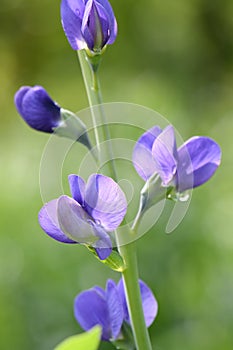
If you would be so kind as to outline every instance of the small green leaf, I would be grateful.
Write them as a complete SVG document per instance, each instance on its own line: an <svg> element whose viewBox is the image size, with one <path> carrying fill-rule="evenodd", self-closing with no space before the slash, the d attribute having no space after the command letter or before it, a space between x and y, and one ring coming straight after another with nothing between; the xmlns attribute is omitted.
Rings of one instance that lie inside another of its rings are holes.
<svg viewBox="0 0 233 350"><path fill-rule="evenodd" d="M97 326L93 328L88 332L77 335L72 336L66 339L56 346L54 350L97 350L100 343L101 335L101 327Z"/></svg>

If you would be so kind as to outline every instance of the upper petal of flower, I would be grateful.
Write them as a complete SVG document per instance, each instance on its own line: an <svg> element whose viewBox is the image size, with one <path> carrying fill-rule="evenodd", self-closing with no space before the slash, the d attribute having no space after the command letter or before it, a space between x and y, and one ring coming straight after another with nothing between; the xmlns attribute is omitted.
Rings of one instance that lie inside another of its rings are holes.
<svg viewBox="0 0 233 350"><path fill-rule="evenodd" d="M138 173L145 181L149 179L156 171L156 165L152 155L152 147L154 142L157 137L161 134L162 130L159 126L154 126L143 134L138 140L134 148L133 153L133 164L135 168Z"/></svg>
<svg viewBox="0 0 233 350"><path fill-rule="evenodd" d="M85 7L85 2L82 0L62 0L61 5L61 15L62 25L67 38L71 46L74 50L80 50L85 48L86 44L83 38L81 31L82 20L83 18Z"/></svg>
<svg viewBox="0 0 233 350"><path fill-rule="evenodd" d="M158 308L158 304L152 292L148 286L141 280L139 280L139 284L142 301L143 311L145 319L146 326L149 327L153 322L157 314ZM118 284L118 291L121 297L123 305L124 311L124 318L126 322L130 323L130 318L127 306L126 298L125 296L123 279L121 279Z"/></svg>
<svg viewBox="0 0 233 350"><path fill-rule="evenodd" d="M59 126L59 122L61 121L60 108L51 98L43 87L39 86L30 87L26 86L22 86L16 93L14 98L16 107L18 111L28 125L37 130L52 133L55 128Z"/></svg>
<svg viewBox="0 0 233 350"><path fill-rule="evenodd" d="M75 298L74 305L74 311L75 317L78 322L85 331L87 331L96 325L100 325L102 328L102 340L108 340L112 337L110 322L108 306L106 299L94 288L81 293Z"/></svg>
<svg viewBox="0 0 233 350"><path fill-rule="evenodd" d="M68 176L68 179L70 187L71 194L74 200L75 199L82 207L84 203L84 199L85 187L86 185L84 180L80 177L78 175L72 174Z"/></svg>
<svg viewBox="0 0 233 350"><path fill-rule="evenodd" d="M61 229L58 222L57 213L57 199L56 199L49 202L43 206L39 213L38 217L40 225L45 232L54 239L64 243L78 243L68 238L65 234Z"/></svg>
<svg viewBox="0 0 233 350"><path fill-rule="evenodd" d="M126 213L127 207L127 202L125 196L123 192L117 183L110 178L106 176L98 174L94 174L89 177L86 187L85 194L85 208L88 213L98 222L102 225L105 230L109 231L113 231L119 226L123 219Z"/></svg>
<svg viewBox="0 0 233 350"><path fill-rule="evenodd" d="M177 169L177 152L175 135L173 127L169 124L163 131L156 139L153 144L152 151L153 156L156 166L156 170L162 179L163 185L167 186L171 181L173 179Z"/></svg>
<svg viewBox="0 0 233 350"><path fill-rule="evenodd" d="M221 150L219 146L215 141L210 138L206 137L200 137L196 136L191 138L184 143L178 150L179 165L178 170L178 190L181 192L187 189L194 188L201 185L210 179L213 175L220 164L221 160Z"/></svg>
<svg viewBox="0 0 233 350"><path fill-rule="evenodd" d="M116 340L119 334L123 323L124 315L123 307L121 298L118 291L117 287L114 281L109 279L106 286L106 297L108 306L111 328L112 338Z"/></svg>

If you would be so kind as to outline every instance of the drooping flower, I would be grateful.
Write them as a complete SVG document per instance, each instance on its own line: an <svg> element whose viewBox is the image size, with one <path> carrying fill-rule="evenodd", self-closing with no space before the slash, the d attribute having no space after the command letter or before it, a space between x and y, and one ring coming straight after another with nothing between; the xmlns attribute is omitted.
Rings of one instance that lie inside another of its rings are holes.
<svg viewBox="0 0 233 350"><path fill-rule="evenodd" d="M127 204L125 196L119 185L110 178L106 176L98 174L94 174L90 176L86 184L84 180L80 177L73 174L69 176L69 182L72 198L65 195L49 202L43 206L39 213L39 221L40 225L45 232L54 239L64 243L78 243L87 245L95 248L98 257L102 260L106 259L111 253L112 249L112 244L110 236L108 233L114 231L121 223L126 213L127 208Z"/></svg>
<svg viewBox="0 0 233 350"><path fill-rule="evenodd" d="M93 52L100 52L105 45L111 44L115 41L117 33L117 23L111 6L108 0L62 0L61 5L61 16L63 28L72 49L77 50L81 50L87 48Z"/></svg>
<svg viewBox="0 0 233 350"><path fill-rule="evenodd" d="M189 189L197 187L203 184L211 178L220 164L221 158L221 150L218 144L210 138L199 136L193 137L186 141L181 147L177 148L174 128L170 125L163 130L157 126L150 129L140 137L135 146L133 153L133 163L135 168L138 173L145 181L149 180L151 176L157 173L160 177L162 182L162 186L167 187L174 187L177 192L181 193Z"/></svg>
<svg viewBox="0 0 233 350"><path fill-rule="evenodd" d="M16 93L14 99L16 107L19 113L28 125L36 130L45 132L49 133L53 133L54 129L58 127L61 121L61 115L60 111L61 109L59 105L53 101L46 91L42 86L36 86L32 87L28 86L22 86Z"/></svg>
<svg viewBox="0 0 233 350"><path fill-rule="evenodd" d="M106 286L105 290L98 286L96 286L86 291L82 292L75 298L74 305L74 313L76 319L83 329L87 331L96 325L100 325L102 328L102 340L116 340L120 335L123 322L130 323L123 283L122 278L117 286L113 280L108 280ZM157 315L158 305L156 300L151 290L143 281L139 280L141 295L146 326L149 327L152 323Z"/></svg>

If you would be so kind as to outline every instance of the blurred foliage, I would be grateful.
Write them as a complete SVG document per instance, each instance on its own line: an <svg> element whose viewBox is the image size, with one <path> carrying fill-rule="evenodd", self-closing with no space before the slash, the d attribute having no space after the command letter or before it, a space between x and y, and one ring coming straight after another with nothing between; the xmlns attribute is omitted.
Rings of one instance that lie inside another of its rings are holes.
<svg viewBox="0 0 233 350"><path fill-rule="evenodd" d="M150 331L155 350L179 349L194 350L232 350L233 305L232 301L233 287L232 179L233 83L233 2L229 0L200 0L128 1L111 0L119 25L119 35L115 44L108 48L101 67L104 101L124 101L145 105L166 116L180 132L184 139L196 134L208 135L220 143L223 151L222 166L212 180L202 188L195 190L189 211L182 223L171 235L163 234L170 205L156 227L138 241L138 247L141 277L151 286L159 302L159 314ZM16 113L13 102L14 92L22 85L42 84L63 107L76 111L88 105L75 52L70 49L61 27L59 1L1 0L0 13L0 51L1 161L0 181L1 185L0 218L1 237L0 250L0 349L42 350L51 349L63 339L80 331L72 314L73 300L77 293L96 284L104 286L107 278L119 278L118 274L101 265L81 246L69 246L56 243L44 234L37 223L37 213L42 204L39 186L39 163L48 136L29 129ZM111 349L111 344L102 344L101 349Z"/></svg>

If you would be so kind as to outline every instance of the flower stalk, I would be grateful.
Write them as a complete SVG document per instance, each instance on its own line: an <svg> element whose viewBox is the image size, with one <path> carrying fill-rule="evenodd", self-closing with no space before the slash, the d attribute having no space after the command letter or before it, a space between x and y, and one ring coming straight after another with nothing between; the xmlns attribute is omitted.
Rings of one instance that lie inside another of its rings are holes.
<svg viewBox="0 0 233 350"><path fill-rule="evenodd" d="M106 174L116 180L117 176L115 167L112 147L110 142L105 142L110 140L111 138L109 129L107 123L106 116L104 111L102 98L99 80L98 71L102 56L100 54L92 55L90 52L90 56L85 50L78 50L78 56L85 85L86 90L91 112L94 132L95 136L98 164L101 167L106 160L108 161L106 165L108 174ZM102 142L104 144L101 146Z"/></svg>
<svg viewBox="0 0 233 350"><path fill-rule="evenodd" d="M117 242L118 249L126 265L126 269L122 272L124 283L125 293L131 322L134 339L137 350L152 350L151 344L144 318L142 305L139 286L138 283L138 270L136 252L136 243L121 246L121 242ZM96 142L96 146L98 154L99 164L101 164L102 155L101 142L110 141L110 135L102 104L101 92L98 77L98 69L101 56L94 57L95 59L99 57L99 62L95 61L93 65L93 57L88 56L85 50L79 50L78 55L89 103L91 110ZM109 159L108 166L108 170L111 177L116 181L116 172L113 159L112 149L110 146L109 148L110 142L108 142L106 151ZM133 231L129 234L134 235ZM102 128L98 128L100 124Z"/></svg>

